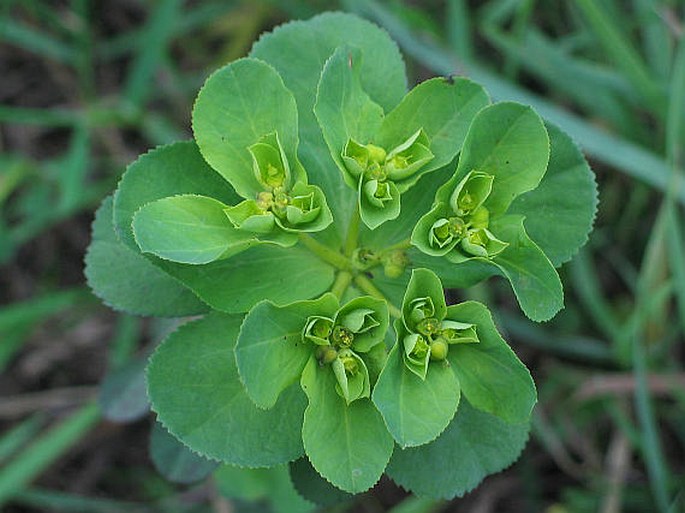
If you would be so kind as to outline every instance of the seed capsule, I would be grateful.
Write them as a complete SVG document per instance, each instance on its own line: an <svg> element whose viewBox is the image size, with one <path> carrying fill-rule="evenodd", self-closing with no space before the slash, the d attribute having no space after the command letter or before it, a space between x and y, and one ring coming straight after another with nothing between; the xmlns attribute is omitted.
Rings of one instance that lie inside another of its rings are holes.
<svg viewBox="0 0 685 513"><path fill-rule="evenodd" d="M430 359L434 361L441 361L446 359L449 350L449 346L446 340L442 337L438 337L431 343L430 348L431 352L430 355Z"/></svg>

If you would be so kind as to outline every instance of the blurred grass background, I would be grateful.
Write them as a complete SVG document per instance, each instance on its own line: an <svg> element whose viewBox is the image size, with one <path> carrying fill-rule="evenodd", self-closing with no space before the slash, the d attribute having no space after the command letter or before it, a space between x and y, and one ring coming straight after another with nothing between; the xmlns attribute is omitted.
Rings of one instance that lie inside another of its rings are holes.
<svg viewBox="0 0 685 513"><path fill-rule="evenodd" d="M601 199L594 233L583 251L561 270L566 289L566 309L548 324L536 325L524 319L507 289L495 281L465 292L499 306L497 319L517 352L532 370L540 389L531 440L519 463L488 479L473 493L448 504L409 500L388 481L342 511L395 512L673 512L685 511L685 236L683 229L685 146L685 3L681 0L428 0L424 1L300 0L241 1L123 0L0 0L0 510L9 512L212 511L265 511L266 505L228 502L210 482L189 487L167 483L154 469L147 454L150 421L137 370L144 355L170 327L168 322L141 320L109 311L90 295L83 282L82 263L94 208L116 183L125 166L150 147L190 137L189 121L193 98L210 70L245 54L259 34L279 23L336 8L356 13L385 27L402 47L412 84L436 74L463 74L483 84L495 99L526 102L571 134L585 152L597 174ZM97 386L107 376L102 394Z"/></svg>

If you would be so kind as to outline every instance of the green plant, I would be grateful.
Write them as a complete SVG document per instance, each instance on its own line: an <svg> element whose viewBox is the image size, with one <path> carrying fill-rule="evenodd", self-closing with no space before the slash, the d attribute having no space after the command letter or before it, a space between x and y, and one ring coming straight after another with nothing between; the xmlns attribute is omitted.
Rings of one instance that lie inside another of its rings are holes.
<svg viewBox="0 0 685 513"><path fill-rule="evenodd" d="M529 373L497 331L487 307L472 300L447 307L442 287L465 288L497 274L508 279L525 314L536 322L551 319L563 305L562 285L555 268L571 258L588 237L597 203L593 174L569 137L524 105L507 102L491 104L481 86L462 78L433 78L407 91L404 64L395 44L378 27L347 14L325 14L304 22L292 22L259 39L248 56L211 74L198 96L193 111L194 140L159 147L128 166L113 197L106 199L96 217L86 271L91 288L110 306L130 313L173 317L203 315L170 334L152 356L147 368L148 392L159 421L182 443L205 457L244 467L278 467L291 462L291 476L300 493L316 501L331 490L321 477L346 493L361 493L374 485L384 471L400 485L420 495L445 498L464 494L488 475L513 463L525 444L537 392Z"/></svg>

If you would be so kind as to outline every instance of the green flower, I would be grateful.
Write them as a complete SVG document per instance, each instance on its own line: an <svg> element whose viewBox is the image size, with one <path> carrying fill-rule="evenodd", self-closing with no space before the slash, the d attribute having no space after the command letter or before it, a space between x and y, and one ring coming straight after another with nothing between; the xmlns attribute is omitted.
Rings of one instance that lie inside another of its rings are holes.
<svg viewBox="0 0 685 513"><path fill-rule="evenodd" d="M273 132L261 137L258 141L247 148L252 158L252 171L261 190L256 191L253 198L249 198L235 206L226 208L225 212L231 222L237 229L255 234L265 241L288 247L297 241L296 232L316 232L324 229L333 221L323 193L319 188L302 180L307 178L302 171L298 175L298 179L294 180L289 163L277 132Z"/></svg>
<svg viewBox="0 0 685 513"><path fill-rule="evenodd" d="M434 256L444 256L455 263L474 257L493 258L506 249L510 244L501 240L489 230L490 222L490 212L486 205L495 185L495 176L472 169L449 193L448 201L442 201L446 191L440 190L433 209L422 217L417 224L412 235L412 243L425 253Z"/></svg>
<svg viewBox="0 0 685 513"><path fill-rule="evenodd" d="M414 269L403 301L402 318L395 323L398 339L403 348L404 361L407 368L422 379L426 378L430 362L447 360L450 345L478 343L479 338L474 324L449 319L449 310L445 301L442 285L434 273L426 269Z"/></svg>
<svg viewBox="0 0 685 513"><path fill-rule="evenodd" d="M362 217L366 224L373 229L384 221L396 218L400 211L400 193L407 188L420 172L434 157L429 148L430 143L423 129L419 129L411 136L389 151L372 143L362 144L351 138L347 142L342 151L341 158L344 165L345 180L348 184L355 183L359 194L359 206Z"/></svg>
<svg viewBox="0 0 685 513"><path fill-rule="evenodd" d="M336 391L348 404L353 401L370 395L370 382L369 371L366 364L360 355L367 353L377 345L382 344L389 324L387 306L386 302L367 297L357 297L339 308L335 314L329 317L318 315L308 317L302 331L302 339L317 346L315 355L321 367L330 365L336 379Z"/></svg>

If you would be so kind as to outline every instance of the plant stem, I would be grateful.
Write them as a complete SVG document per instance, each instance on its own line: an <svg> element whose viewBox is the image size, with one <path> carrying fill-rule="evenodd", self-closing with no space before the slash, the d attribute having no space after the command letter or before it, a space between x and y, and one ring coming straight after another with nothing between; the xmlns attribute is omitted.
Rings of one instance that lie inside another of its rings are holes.
<svg viewBox="0 0 685 513"><path fill-rule="evenodd" d="M406 239L400 242L387 247L383 249L380 253L383 254L388 253L392 251L397 250L409 249L411 246L411 242L409 238Z"/></svg>
<svg viewBox="0 0 685 513"><path fill-rule="evenodd" d="M309 235L304 233L299 233L299 239L303 244L303 245L323 261L341 270L348 270L350 267L350 260L338 252L333 250L317 241Z"/></svg>
<svg viewBox="0 0 685 513"><path fill-rule="evenodd" d="M360 217L359 206L357 205L351 217L347 235L344 248L344 253L347 257L351 257L358 244L358 238L361 219Z"/></svg>
<svg viewBox="0 0 685 513"><path fill-rule="evenodd" d="M340 300L341 300L345 292L350 284L352 280L352 274L347 271L339 271L333 284L331 288L331 292Z"/></svg>
<svg viewBox="0 0 685 513"><path fill-rule="evenodd" d="M401 311L388 300L385 296L372 282L369 278L362 274L358 274L354 279L355 283L361 290L370 295L379 299L382 299L386 301L388 305L389 313L394 317L399 318L403 317Z"/></svg>

